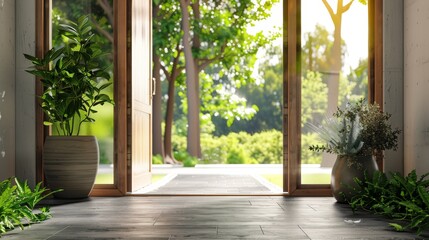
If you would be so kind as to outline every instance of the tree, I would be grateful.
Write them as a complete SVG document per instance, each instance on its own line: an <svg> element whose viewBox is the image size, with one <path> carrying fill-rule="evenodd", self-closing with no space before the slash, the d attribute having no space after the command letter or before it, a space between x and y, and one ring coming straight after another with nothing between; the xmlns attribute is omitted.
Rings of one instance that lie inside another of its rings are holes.
<svg viewBox="0 0 429 240"><path fill-rule="evenodd" d="M192 50L197 50L201 48L201 42L199 34L194 33L191 37L190 15L188 7L190 4L193 10L194 18L193 20L199 24L201 20L199 0L195 1L191 4L191 0L180 0L180 6L182 14L183 45L185 58L186 78L187 92L188 114L187 150L190 155L201 159L200 132L200 121L199 116L200 112L199 85L199 81L198 74L199 72L197 59L193 56Z"/></svg>
<svg viewBox="0 0 429 240"><path fill-rule="evenodd" d="M181 13L176 1L172 0L154 0L153 5L153 76L158 87L154 98L153 111L153 154L160 154L163 158L165 163L176 163L172 150L172 131L174 114L175 92L175 84L179 83L183 76L182 70L184 69L182 56L183 50L181 46ZM164 139L162 136L162 113L161 106L162 102L161 95L161 79L164 79L168 84L165 118Z"/></svg>
<svg viewBox="0 0 429 240"><path fill-rule="evenodd" d="M327 82L328 86L328 112L332 113L336 111L338 105L339 87L339 83L340 73L342 66L341 48L341 44L342 38L341 39L342 16L344 13L348 11L355 0L350 0L347 4L343 4L344 0L338 0L337 2L336 13L333 9L327 0L322 0L331 18L334 25L334 39L333 44L331 50L329 54L329 59L328 63L329 68L326 69L326 72L330 74ZM359 0L362 4L366 4L366 0Z"/></svg>
<svg viewBox="0 0 429 240"><path fill-rule="evenodd" d="M256 53L260 47L266 44L273 34L265 35L261 33L249 34L247 28L252 24L269 16L270 9L276 0L256 1L247 0L233 1L199 1L181 0L179 7L177 1L167 0L154 0L154 4L159 6L159 10L154 17L154 53L159 54L161 71L169 83L168 101L174 98L174 91L171 91L176 81L180 84L184 69L186 69L186 76L187 106L185 111L188 115L188 150L191 155L197 157L201 156L199 139L200 135L200 118L201 110L200 106L210 104L201 102L201 93L200 78L206 68L218 69L218 72L205 74L216 81L224 76L228 76L226 82L220 82L220 84L238 87L251 80L252 67ZM167 138L171 138L171 132L167 131L168 120L166 116L166 126L164 137L164 149L166 158L170 149L165 143ZM167 106L166 115L172 115L173 110Z"/></svg>
<svg viewBox="0 0 429 240"><path fill-rule="evenodd" d="M258 74L259 76L257 81L248 83L237 90L237 95L246 100L244 103L245 105L247 101L247 106L258 111L250 118L241 118L236 121L228 122L231 119L224 119L220 116L214 118L213 120L216 126L215 135L225 135L231 132L237 132L244 131L248 133L255 133L275 129L280 131L282 128L282 110L283 106L282 101L283 97L282 93L283 79L283 72L282 51L280 46L270 46L264 49L265 54L259 57L259 65Z"/></svg>

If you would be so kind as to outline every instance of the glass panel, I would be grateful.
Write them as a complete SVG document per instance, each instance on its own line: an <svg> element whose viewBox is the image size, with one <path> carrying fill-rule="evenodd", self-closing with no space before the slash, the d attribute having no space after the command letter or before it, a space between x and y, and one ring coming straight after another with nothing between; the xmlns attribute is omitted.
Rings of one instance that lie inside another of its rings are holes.
<svg viewBox="0 0 429 240"><path fill-rule="evenodd" d="M307 123L320 124L326 116L330 116L339 106L343 106L349 101L353 101L363 98L367 98L368 90L368 79L367 75L368 65L368 6L356 1L342 1L344 6L351 2L350 8L344 7L339 13L337 1L327 1L327 6L320 0L301 0L301 33L302 55L301 116L301 184L330 184L330 173L336 156L329 154L319 154L308 150L309 146L313 144L323 144L318 138L317 134L308 128ZM330 17L329 7L336 16Z"/></svg>
<svg viewBox="0 0 429 240"><path fill-rule="evenodd" d="M96 41L100 43L103 49L106 54L104 60L105 61L111 76L113 79L113 0L102 1L88 0L76 0L72 1L66 0L54 0L52 3L52 45L55 47L59 45L60 41L57 30L58 26L68 20L76 21L79 16L90 14L95 27ZM114 120L114 107L110 104L104 104L93 108L98 112L90 117L95 118L95 123L89 124L84 124L81 129L80 135L95 135L98 140L100 152L100 163L96 180L96 184L114 184L113 170L114 128L113 118ZM113 85L105 89L105 93L113 97ZM53 134L56 134L54 129Z"/></svg>

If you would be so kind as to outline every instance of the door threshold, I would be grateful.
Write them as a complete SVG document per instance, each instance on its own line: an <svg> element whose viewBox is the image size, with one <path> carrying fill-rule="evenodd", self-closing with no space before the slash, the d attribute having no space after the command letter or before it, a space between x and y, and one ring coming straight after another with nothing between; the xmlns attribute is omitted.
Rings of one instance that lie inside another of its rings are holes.
<svg viewBox="0 0 429 240"><path fill-rule="evenodd" d="M129 192L125 195L127 196L131 196L148 197L239 197L244 196L242 197L257 196L255 197L266 196L268 197L273 196L290 196L288 192L282 193L272 193L262 194L258 193L254 194L248 193L250 194L241 194L221 193L212 194L194 193L182 193L162 194L141 193L135 193Z"/></svg>

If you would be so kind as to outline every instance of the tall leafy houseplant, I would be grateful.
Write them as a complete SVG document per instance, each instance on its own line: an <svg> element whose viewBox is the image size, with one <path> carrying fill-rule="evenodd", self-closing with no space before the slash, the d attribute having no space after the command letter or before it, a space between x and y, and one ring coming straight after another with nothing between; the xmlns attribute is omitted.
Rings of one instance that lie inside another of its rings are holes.
<svg viewBox="0 0 429 240"><path fill-rule="evenodd" d="M99 45L93 39L94 35L91 24L87 15L79 18L77 23L71 22L59 25L59 30L63 40L63 46L50 49L43 58L39 58L26 54L23 55L32 62L33 66L28 72L40 78L45 92L40 96L41 102L41 106L46 115L45 125L55 125L58 135L72 136L73 135L79 135L82 123L95 121L92 115L97 112L93 107L107 103L113 103L113 100L106 94L101 92L111 84L109 81L110 75L106 70L106 66L100 66L103 62L99 60L104 54Z"/></svg>
<svg viewBox="0 0 429 240"><path fill-rule="evenodd" d="M353 194L350 190L356 185L354 179L355 178L363 179L365 172L370 175L378 169L374 157L377 156L382 156L384 150L397 149L398 143L398 136L401 131L393 128L389 122L391 114L381 111L377 104L366 104L363 98L357 102L348 104L345 109L339 109L321 125L317 126L312 124L309 127L319 134L320 138L325 141L325 145L313 145L308 148L313 151L331 153L337 155L337 159L332 169L331 184L334 196L339 202L349 201Z"/></svg>
<svg viewBox="0 0 429 240"><path fill-rule="evenodd" d="M80 130L83 123L94 122L93 115L98 112L93 108L106 103L113 104L113 100L102 91L110 85L110 75L100 59L104 54L98 43L94 41L95 34L92 30L92 25L88 16L81 16L76 23L71 21L59 26L59 33L63 41L62 46L51 49L41 58L25 54L26 58L32 62L33 66L27 71L40 79L44 90L40 98L40 103L46 117L43 124L53 126L58 136L48 136L45 140L43 152L43 158L45 174L48 184L52 190L61 189L65 190L55 194L56 197L67 198L82 198L88 196L94 184L99 158L98 143L95 136L79 136Z"/></svg>

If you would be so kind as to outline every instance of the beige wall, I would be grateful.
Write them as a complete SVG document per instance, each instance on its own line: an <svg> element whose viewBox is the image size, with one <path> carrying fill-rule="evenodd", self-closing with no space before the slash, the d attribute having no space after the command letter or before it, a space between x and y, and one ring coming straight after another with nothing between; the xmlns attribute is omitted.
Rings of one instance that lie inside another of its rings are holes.
<svg viewBox="0 0 429 240"><path fill-rule="evenodd" d="M405 161L404 169L406 173L416 168L419 174L429 172L429 26L429 1L425 0L405 0L404 3L404 92L405 99L404 104L404 113Z"/></svg>
<svg viewBox="0 0 429 240"><path fill-rule="evenodd" d="M0 3L0 80L0 180L13 176L15 171L15 0L2 0Z"/></svg>
<svg viewBox="0 0 429 240"><path fill-rule="evenodd" d="M16 4L16 92L16 168L15 173L18 178L28 180L30 185L34 185L35 181L35 170L36 166L35 153L36 153L35 140L35 78L24 70L29 66L30 62L24 58L23 53L35 55L35 1L21 0L15 0Z"/></svg>
<svg viewBox="0 0 429 240"><path fill-rule="evenodd" d="M29 184L34 186L35 180L35 81L33 76L24 71L30 63L23 57L23 53L35 54L35 1L21 0L0 0L0 96L0 180L13 176L17 176L18 178L28 180Z"/></svg>

